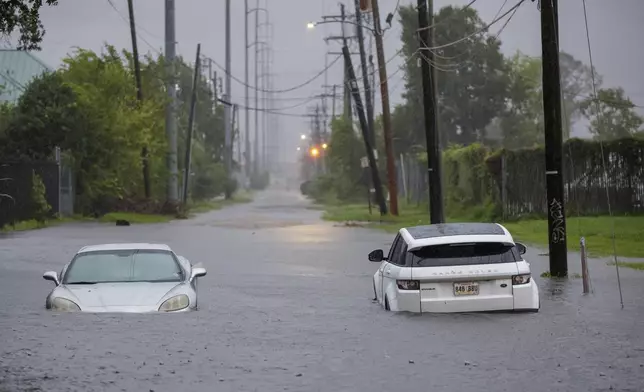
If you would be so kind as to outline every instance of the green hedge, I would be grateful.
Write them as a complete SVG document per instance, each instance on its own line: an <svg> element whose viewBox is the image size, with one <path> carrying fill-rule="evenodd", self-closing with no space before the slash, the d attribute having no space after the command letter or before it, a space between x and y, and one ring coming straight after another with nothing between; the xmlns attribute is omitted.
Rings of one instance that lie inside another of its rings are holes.
<svg viewBox="0 0 644 392"><path fill-rule="evenodd" d="M545 150L543 146L519 150L493 150L478 143L468 146L451 146L443 152L442 170L443 174L443 188L446 211L453 216L478 216L485 219L514 218L529 216L545 216L547 212L545 169ZM602 143L589 140L571 139L564 143L563 150L564 184L567 203L567 212L571 214L590 215L604 214L608 212L608 198L614 213L629 214L644 212L644 140L629 138ZM422 154L417 157L422 163L426 163L426 155Z"/></svg>

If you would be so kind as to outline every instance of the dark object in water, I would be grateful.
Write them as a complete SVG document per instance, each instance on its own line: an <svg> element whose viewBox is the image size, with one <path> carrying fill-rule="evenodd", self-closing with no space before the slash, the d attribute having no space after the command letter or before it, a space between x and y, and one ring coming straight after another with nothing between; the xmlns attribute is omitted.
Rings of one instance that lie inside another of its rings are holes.
<svg viewBox="0 0 644 392"><path fill-rule="evenodd" d="M310 195L311 191L312 183L311 181L304 181L300 186L300 191L302 195L306 196Z"/></svg>
<svg viewBox="0 0 644 392"><path fill-rule="evenodd" d="M130 226L130 222L126 220L120 219L118 220L116 220L116 226Z"/></svg>

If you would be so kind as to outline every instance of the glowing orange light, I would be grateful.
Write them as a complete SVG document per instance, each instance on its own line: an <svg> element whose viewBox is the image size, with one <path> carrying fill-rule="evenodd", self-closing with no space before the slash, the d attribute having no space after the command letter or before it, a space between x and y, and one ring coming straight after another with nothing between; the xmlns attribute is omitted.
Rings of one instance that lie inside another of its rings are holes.
<svg viewBox="0 0 644 392"><path fill-rule="evenodd" d="M310 153L312 157L316 157L319 156L320 152L316 147L312 147L314 148L311 148Z"/></svg>

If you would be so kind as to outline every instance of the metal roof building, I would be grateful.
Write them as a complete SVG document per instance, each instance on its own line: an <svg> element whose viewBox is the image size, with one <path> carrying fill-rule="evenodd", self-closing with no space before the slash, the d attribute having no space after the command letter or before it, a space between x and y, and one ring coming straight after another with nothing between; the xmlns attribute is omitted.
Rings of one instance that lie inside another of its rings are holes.
<svg viewBox="0 0 644 392"><path fill-rule="evenodd" d="M30 82L35 78L46 72L54 70L44 63L33 54L26 51L20 51L13 49L0 49L0 102L8 102L15 103L22 94Z"/></svg>

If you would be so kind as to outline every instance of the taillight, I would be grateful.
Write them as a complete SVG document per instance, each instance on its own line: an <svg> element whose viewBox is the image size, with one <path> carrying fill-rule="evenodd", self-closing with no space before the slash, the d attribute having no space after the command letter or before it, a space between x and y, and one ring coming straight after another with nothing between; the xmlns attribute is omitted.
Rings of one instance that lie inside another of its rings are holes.
<svg viewBox="0 0 644 392"><path fill-rule="evenodd" d="M419 281L413 280L397 280L397 287L401 290L419 290L419 285L420 287Z"/></svg>
<svg viewBox="0 0 644 392"><path fill-rule="evenodd" d="M512 276L512 281L513 285L521 285L530 283L531 278L531 274L524 274L522 275L516 275Z"/></svg>

